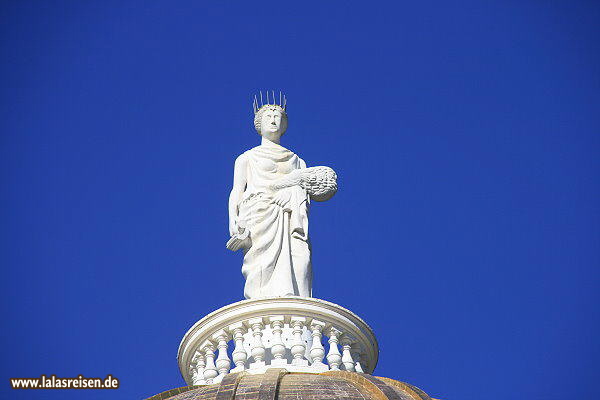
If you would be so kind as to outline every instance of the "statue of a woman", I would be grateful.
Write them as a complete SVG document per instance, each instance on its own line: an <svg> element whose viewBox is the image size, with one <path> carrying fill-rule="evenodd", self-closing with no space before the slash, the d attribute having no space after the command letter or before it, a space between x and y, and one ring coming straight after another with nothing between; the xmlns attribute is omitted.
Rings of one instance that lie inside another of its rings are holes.
<svg viewBox="0 0 600 400"><path fill-rule="evenodd" d="M335 173L327 167L307 168L305 162L294 153L280 145L280 139L287 129L287 117L285 105L267 104L259 107L256 98L254 108L255 112L254 127L262 137L261 144L241 154L235 161L233 186L229 199L229 229L231 237L226 246L231 250L243 249L244 255L242 272L246 280L244 295L246 299L263 297L292 295L311 297L312 287L311 249L308 234L308 210L310 199L321 201L330 198L337 190Z"/></svg>

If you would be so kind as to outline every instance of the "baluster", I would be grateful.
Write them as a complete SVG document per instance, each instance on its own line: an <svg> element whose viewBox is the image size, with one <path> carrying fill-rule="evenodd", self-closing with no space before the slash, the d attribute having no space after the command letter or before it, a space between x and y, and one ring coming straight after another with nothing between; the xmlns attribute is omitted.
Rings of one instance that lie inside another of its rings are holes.
<svg viewBox="0 0 600 400"><path fill-rule="evenodd" d="M351 353L352 357L355 362L355 372L365 373L364 372L363 368L360 362L361 358L360 354L360 350L357 344L356 343L352 345L351 349Z"/></svg>
<svg viewBox="0 0 600 400"><path fill-rule="evenodd" d="M206 366L204 353L203 355L201 351L196 351L194 358L196 358L196 380L192 381L194 385L201 385L206 384L206 382L204 378L205 366Z"/></svg>
<svg viewBox="0 0 600 400"><path fill-rule="evenodd" d="M193 382L197 381L197 370L195 364L196 364L196 360L194 359L190 365L189 367L188 374L191 378L192 385L196 384Z"/></svg>
<svg viewBox="0 0 600 400"><path fill-rule="evenodd" d="M195 351L195 352L189 367L189 374L191 377L191 381L193 385L196 385L198 380L199 380L197 367L199 354L201 354L197 351Z"/></svg>
<svg viewBox="0 0 600 400"><path fill-rule="evenodd" d="M328 332L329 340L329 351L326 357L331 370L338 370L341 363L341 355L338 349L338 338L341 332L335 328L331 327Z"/></svg>
<svg viewBox="0 0 600 400"><path fill-rule="evenodd" d="M234 368L235 372L243 371L245 368L245 364L248 358L246 350L244 348L244 341L243 337L244 331L244 325L240 322L229 326L229 331L233 333L233 339L235 343L235 347L232 355L233 361L237 367Z"/></svg>
<svg viewBox="0 0 600 400"><path fill-rule="evenodd" d="M204 348L205 355L206 359L206 364L204 372L204 377L207 384L212 384L214 378L218 376L218 371L217 371L214 359L215 357L214 355L215 345L208 341Z"/></svg>
<svg viewBox="0 0 600 400"><path fill-rule="evenodd" d="M252 345L251 354L254 359L254 363L250 364L250 368L260 367L265 365L264 356L265 358L265 348L263 343L262 338L264 326L262 318L249 319L249 323L251 327L253 336L253 341Z"/></svg>
<svg viewBox="0 0 600 400"><path fill-rule="evenodd" d="M273 338L271 346L271 353L273 356L273 360L271 361L271 365L278 366L287 365L287 361L288 360L284 359L285 353L285 346L282 339L282 329L284 325L284 317L282 316L269 317L273 334Z"/></svg>
<svg viewBox="0 0 600 400"><path fill-rule="evenodd" d="M217 341L218 352L218 356L216 360L216 367L219 373L219 375L223 376L229 373L231 363L228 356L227 352L229 336L223 329L213 335L213 339Z"/></svg>
<svg viewBox="0 0 600 400"><path fill-rule="evenodd" d="M312 365L316 367L320 367L325 365L323 362L323 358L325 355L325 350L322 344L322 331L325 325L322 321L313 320L310 326L311 330L312 340L312 345L309 353Z"/></svg>
<svg viewBox="0 0 600 400"><path fill-rule="evenodd" d="M341 342L343 348L342 355L342 362L346 371L354 372L355 367L354 366L354 362L351 355L351 345L353 341L349 336L343 335Z"/></svg>
<svg viewBox="0 0 600 400"><path fill-rule="evenodd" d="M293 344L291 348L291 352L293 356L292 365L308 365L308 360L304 359L305 349L306 351L306 346L302 338L303 328L306 322L306 318L302 317L291 317L291 325L293 329Z"/></svg>

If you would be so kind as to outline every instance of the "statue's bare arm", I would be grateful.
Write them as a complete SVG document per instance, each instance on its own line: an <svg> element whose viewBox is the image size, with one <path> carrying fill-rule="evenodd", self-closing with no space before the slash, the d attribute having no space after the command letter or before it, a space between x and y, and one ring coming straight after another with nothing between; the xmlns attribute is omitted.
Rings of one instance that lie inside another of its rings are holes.
<svg viewBox="0 0 600 400"><path fill-rule="evenodd" d="M300 158L300 168L293 170L284 176L285 177L280 178L270 186L275 192L272 202L284 208L290 200L291 196L289 191L284 191L278 190L295 186L302 186L302 177L301 170L306 168L306 163Z"/></svg>
<svg viewBox="0 0 600 400"><path fill-rule="evenodd" d="M302 186L302 169L306 169L306 164L304 160L300 159L300 168L291 171L291 172L275 181L270 187L274 190L295 186Z"/></svg>
<svg viewBox="0 0 600 400"><path fill-rule="evenodd" d="M242 197L247 185L247 157L243 154L236 159L234 167L234 174L233 187L230 193L228 206L229 212L229 231L231 236L232 236L238 233L238 205Z"/></svg>

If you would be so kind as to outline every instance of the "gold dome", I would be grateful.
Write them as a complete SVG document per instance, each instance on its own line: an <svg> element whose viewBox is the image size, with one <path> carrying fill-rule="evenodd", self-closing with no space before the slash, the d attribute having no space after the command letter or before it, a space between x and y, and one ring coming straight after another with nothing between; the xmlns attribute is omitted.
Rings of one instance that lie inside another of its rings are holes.
<svg viewBox="0 0 600 400"><path fill-rule="evenodd" d="M302 400L333 400L338 399L361 400L433 400L425 393L412 385L388 378L376 377L367 374L343 371L329 371L317 374L289 372L281 368L270 368L263 374L250 374L246 372L242 372L225 375L220 384L189 386L170 390L151 397L147 400Z"/></svg>

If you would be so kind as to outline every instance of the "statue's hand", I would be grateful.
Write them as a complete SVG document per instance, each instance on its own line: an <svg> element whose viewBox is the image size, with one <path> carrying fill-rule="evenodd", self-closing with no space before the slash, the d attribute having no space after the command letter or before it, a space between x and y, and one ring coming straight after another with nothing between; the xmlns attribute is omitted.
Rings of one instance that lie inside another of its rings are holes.
<svg viewBox="0 0 600 400"><path fill-rule="evenodd" d="M238 233L239 233L239 230L237 222L235 219L231 219L229 223L229 228L230 236L232 236L232 237Z"/></svg>
<svg viewBox="0 0 600 400"><path fill-rule="evenodd" d="M274 190L290 187L298 185L301 185L302 179L302 172L299 168L291 171L287 174L270 185L271 189Z"/></svg>
<svg viewBox="0 0 600 400"><path fill-rule="evenodd" d="M271 202L283 208L287 207L286 206L290 201L291 197L291 193L287 190L280 190L275 193L272 201Z"/></svg>
<svg viewBox="0 0 600 400"><path fill-rule="evenodd" d="M226 244L226 247L230 250L235 252L240 249L249 249L252 245L252 243L250 235L250 231L247 229L239 229L244 231L237 233L230 238Z"/></svg>

